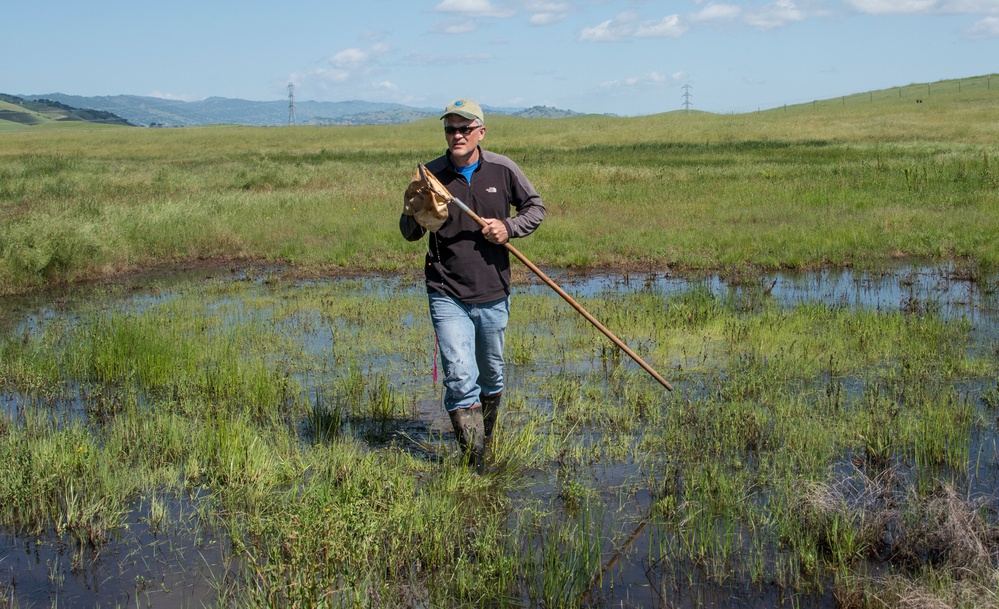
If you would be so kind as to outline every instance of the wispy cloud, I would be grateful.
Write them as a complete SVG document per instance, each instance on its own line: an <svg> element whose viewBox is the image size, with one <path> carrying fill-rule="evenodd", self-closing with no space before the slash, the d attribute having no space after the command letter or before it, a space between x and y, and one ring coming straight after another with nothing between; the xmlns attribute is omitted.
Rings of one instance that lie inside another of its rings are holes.
<svg viewBox="0 0 999 609"><path fill-rule="evenodd" d="M433 10L437 12L458 14L471 17L483 17L504 18L513 16L514 11L510 9L494 6L489 0L443 0Z"/></svg>
<svg viewBox="0 0 999 609"><path fill-rule="evenodd" d="M299 86L321 90L329 90L334 87L350 84L355 85L363 82L382 70L379 59L391 52L391 48L388 44L379 43L365 49L352 47L341 50L328 57L325 64L310 71L292 73L289 77L289 81Z"/></svg>
<svg viewBox="0 0 999 609"><path fill-rule="evenodd" d="M607 20L595 26L586 28L581 31L578 37L578 41L589 42L615 42L628 37L628 27L615 20Z"/></svg>
<svg viewBox="0 0 999 609"><path fill-rule="evenodd" d="M449 19L435 25L431 28L431 32L438 34L455 35L470 33L478 29L477 25L474 21L467 19Z"/></svg>
<svg viewBox="0 0 999 609"><path fill-rule="evenodd" d="M434 25L429 28L430 32L435 34L456 35L466 34L477 31L480 27L480 21L484 19L509 18L516 14L514 10L494 5L490 0L442 0L431 11L451 15L451 17Z"/></svg>
<svg viewBox="0 0 999 609"><path fill-rule="evenodd" d="M625 93L662 87L677 84L687 78L687 74L681 71L668 75L653 71L647 74L629 77L602 82L598 87L605 91L612 91L618 93Z"/></svg>
<svg viewBox="0 0 999 609"><path fill-rule="evenodd" d="M578 40L584 42L615 42L632 38L651 37L680 37L688 28L682 24L678 15L669 15L658 21L650 20L645 20L635 13L629 11L618 15L613 19L605 21L595 26L582 29L578 36Z"/></svg>
<svg viewBox="0 0 999 609"><path fill-rule="evenodd" d="M982 19L970 27L965 32L965 36L970 39L978 40L983 39L999 38L999 17L994 17L990 16Z"/></svg>
<svg viewBox="0 0 999 609"><path fill-rule="evenodd" d="M328 60L330 64L341 70L350 70L364 65L368 60L370 53L356 48L347 48L331 56Z"/></svg>
<svg viewBox="0 0 999 609"><path fill-rule="evenodd" d="M663 19L657 22L646 22L638 25L633 35L640 38L657 37L679 37L689 29L680 22L680 17L675 14L663 18Z"/></svg>
<svg viewBox="0 0 999 609"><path fill-rule="evenodd" d="M692 14L688 19L692 22L721 21L727 21L737 19L742 13L742 9L738 5L728 4L719 4L711 3L696 13Z"/></svg>
<svg viewBox="0 0 999 609"><path fill-rule="evenodd" d="M562 2L553 2L542 0L528 0L524 5L525 11L531 15L528 20L531 25L543 26L557 23L563 20L570 15L573 9L568 3Z"/></svg>
<svg viewBox="0 0 999 609"><path fill-rule="evenodd" d="M793 0L776 0L752 10L745 9L739 5L727 3L709 3L699 10L686 16L675 14L669 15L657 21L645 19L633 11L628 11L591 27L583 28L578 35L578 40L584 42L617 42L633 38L664 37L679 38L689 31L691 24L740 20L751 27L764 30L776 28L806 19L806 15ZM883 1L887 2L891 0L846 0L855 2L872 1Z"/></svg>
<svg viewBox="0 0 999 609"><path fill-rule="evenodd" d="M188 95L179 95L156 90L147 94L147 96L166 100L179 101L183 101L187 102L192 101L196 101L198 98Z"/></svg>
<svg viewBox="0 0 999 609"><path fill-rule="evenodd" d="M910 14L999 14L999 0L845 0L845 4L858 12L877 15Z"/></svg>
<svg viewBox="0 0 999 609"><path fill-rule="evenodd" d="M792 0L779 0L767 5L756 11L746 13L746 21L749 25L758 29L772 29L803 20L805 16Z"/></svg>
<svg viewBox="0 0 999 609"><path fill-rule="evenodd" d="M418 52L412 52L407 54L399 60L399 65L408 67L415 66L423 66L444 65L453 62L453 57L444 53L434 54ZM478 53L474 54L462 55L461 62L466 65L473 65L486 63L497 59L494 55L486 53Z"/></svg>
<svg viewBox="0 0 999 609"><path fill-rule="evenodd" d="M936 0L846 0L846 4L859 12L863 13L879 15L890 14L906 14L924 12L931 9L937 4Z"/></svg>

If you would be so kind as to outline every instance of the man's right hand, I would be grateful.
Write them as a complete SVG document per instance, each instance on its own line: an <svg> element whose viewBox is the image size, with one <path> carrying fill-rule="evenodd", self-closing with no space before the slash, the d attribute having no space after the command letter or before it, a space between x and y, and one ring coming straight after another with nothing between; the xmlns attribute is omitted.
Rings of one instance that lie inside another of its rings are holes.
<svg viewBox="0 0 999 609"><path fill-rule="evenodd" d="M491 218L482 220L487 225L482 228L482 233L489 242L496 244L501 244L506 243L509 239L508 231L505 224L499 219Z"/></svg>

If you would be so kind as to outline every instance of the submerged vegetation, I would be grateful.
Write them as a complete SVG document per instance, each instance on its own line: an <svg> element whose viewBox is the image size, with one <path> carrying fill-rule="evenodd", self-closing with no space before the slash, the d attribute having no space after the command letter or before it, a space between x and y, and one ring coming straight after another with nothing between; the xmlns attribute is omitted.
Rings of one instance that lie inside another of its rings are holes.
<svg viewBox="0 0 999 609"><path fill-rule="evenodd" d="M57 533L70 547L87 548L95 556L127 534L131 514L151 497L188 497L202 525L225 544L231 565L216 582L218 604L241 606L578 606L582 603L718 602L752 589L784 607L834 601L844 607L905 607L919 597L961 607L998 606L993 589L999 572L995 344L975 339L975 324L928 305L873 309L810 301L782 304L759 286L712 287L706 281L671 290L658 284L598 289L583 299L589 311L606 319L677 382L671 395L613 350L562 302L539 289L522 287L515 300L509 340L511 396L484 476L465 468L439 425L439 387L429 380L433 342L419 288L400 281L346 280L305 284L269 278L265 281L200 281L141 295L111 293L47 320L32 319L10 332L0 351L0 387L8 405L0 438L0 526L24 534ZM985 291L985 302L994 338L995 304ZM608 570L609 556L619 549L624 559ZM641 539L641 551L624 543L631 537Z"/></svg>
<svg viewBox="0 0 999 609"><path fill-rule="evenodd" d="M121 606L346 607L813 606L853 608L999 607L999 302L999 180L995 89L983 77L900 88L745 115L666 114L636 119L596 116L551 120L490 117L489 147L515 158L543 194L550 217L518 250L569 281L581 304L676 386L669 394L569 307L518 269L507 344L508 383L503 414L482 476L462 464L440 406L432 333L417 273L425 246L398 238L399 195L414 166L444 148L437 121L380 127L8 130L0 141L0 526L8 552L0 554L0 606ZM202 266L195 276L122 276L138 269ZM800 282L789 271L817 270Z"/></svg>

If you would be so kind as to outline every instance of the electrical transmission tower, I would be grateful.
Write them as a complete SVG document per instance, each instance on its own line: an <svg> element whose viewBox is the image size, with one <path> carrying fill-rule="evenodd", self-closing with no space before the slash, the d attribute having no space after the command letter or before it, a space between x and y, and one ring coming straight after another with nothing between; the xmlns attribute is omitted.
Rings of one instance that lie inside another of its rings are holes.
<svg viewBox="0 0 999 609"><path fill-rule="evenodd" d="M290 82L288 86L289 96L289 114L288 125L295 125L296 121L294 103L294 84Z"/></svg>
<svg viewBox="0 0 999 609"><path fill-rule="evenodd" d="M684 92L682 96L683 100L683 106L685 110L689 113L691 106L691 96L690 92L691 86L689 85L684 85L682 88Z"/></svg>

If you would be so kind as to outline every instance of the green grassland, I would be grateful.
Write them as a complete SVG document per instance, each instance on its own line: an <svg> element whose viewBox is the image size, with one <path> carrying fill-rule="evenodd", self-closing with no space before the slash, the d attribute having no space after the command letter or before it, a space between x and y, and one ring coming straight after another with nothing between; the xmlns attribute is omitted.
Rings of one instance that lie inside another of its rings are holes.
<svg viewBox="0 0 999 609"><path fill-rule="evenodd" d="M484 145L517 161L541 193L550 213L540 231L517 247L539 264L563 267L666 268L688 270L740 267L805 269L829 265L876 266L897 258L966 259L985 268L999 264L999 178L997 174L999 79L982 77L895 88L740 115L677 112L629 118L590 115L563 119L524 119L491 115ZM426 120L396 126L251 128L227 126L163 130L120 128L6 128L0 142L0 295L50 284L117 275L138 268L198 260L240 260L290 263L305 271L358 270L388 271L418 268L423 245L400 240L396 228L402 192L417 163L431 159L445 148L438 120Z"/></svg>

